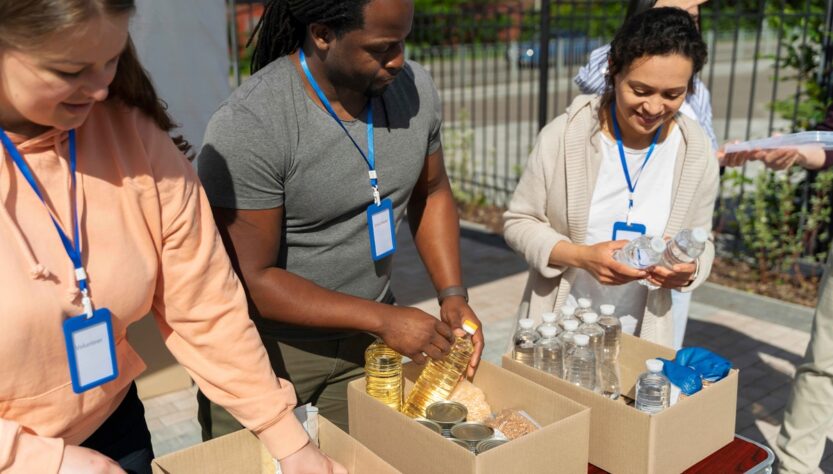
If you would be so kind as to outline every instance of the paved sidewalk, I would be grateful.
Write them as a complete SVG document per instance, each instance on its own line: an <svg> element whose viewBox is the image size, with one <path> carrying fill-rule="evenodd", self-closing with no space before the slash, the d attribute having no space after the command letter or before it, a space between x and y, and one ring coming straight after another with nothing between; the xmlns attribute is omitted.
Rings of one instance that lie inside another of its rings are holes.
<svg viewBox="0 0 833 474"><path fill-rule="evenodd" d="M740 371L736 432L753 440L772 446L777 435L796 365L801 359L809 339L806 332L694 301L692 305L685 345L706 347L730 359ZM477 239L463 238L461 248L465 282L469 286L471 305L483 322L487 346L484 359L499 364L514 326L514 315L526 278L526 266L522 260L504 247ZM144 401L156 455L168 453L198 443L200 438L196 415L195 390L190 389ZM410 239L406 227L399 234L399 249L396 258L393 286L399 304L418 306L434 315L438 310L433 289ZM833 472L833 431L830 432L822 466L823 472Z"/></svg>

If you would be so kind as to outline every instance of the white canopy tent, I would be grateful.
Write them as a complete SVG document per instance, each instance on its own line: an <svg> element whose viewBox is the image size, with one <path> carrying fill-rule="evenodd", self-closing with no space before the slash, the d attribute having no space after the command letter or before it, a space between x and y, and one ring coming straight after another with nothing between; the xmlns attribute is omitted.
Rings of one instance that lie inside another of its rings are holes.
<svg viewBox="0 0 833 474"><path fill-rule="evenodd" d="M158 93L169 104L169 112L181 126L185 138L199 150L208 121L220 102L228 96L231 90L229 78L230 67L225 0L137 0L137 13L131 22L131 33L144 67L150 74Z"/></svg>

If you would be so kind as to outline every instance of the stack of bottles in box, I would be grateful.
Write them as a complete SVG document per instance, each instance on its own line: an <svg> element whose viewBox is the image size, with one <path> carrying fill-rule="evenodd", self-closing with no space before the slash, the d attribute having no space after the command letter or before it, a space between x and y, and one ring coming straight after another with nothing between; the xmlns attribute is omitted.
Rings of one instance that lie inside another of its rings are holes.
<svg viewBox="0 0 833 474"><path fill-rule="evenodd" d="M469 382L462 379L474 350L471 338L478 328L467 320L463 325L466 335L456 339L448 355L441 360L430 360L416 381L408 397L404 398L404 386L402 372L402 357L378 339L365 351L366 371L366 393L392 408L399 411L446 438L476 454L486 451L539 428L537 424L522 411L506 409L493 416L482 391Z"/></svg>
<svg viewBox="0 0 833 474"><path fill-rule="evenodd" d="M618 399L620 395L620 373L618 361L621 335L621 323L615 314L615 305L605 304L599 306L601 317L592 310L592 301L580 297L577 308L562 308L560 319L553 313L544 314L540 325L534 329L532 319L521 320L514 336L513 358L520 362L612 399ZM662 374L663 362L656 359L646 361L647 371L641 375L637 381L635 407L649 413L656 413L669 406L671 390L670 381Z"/></svg>

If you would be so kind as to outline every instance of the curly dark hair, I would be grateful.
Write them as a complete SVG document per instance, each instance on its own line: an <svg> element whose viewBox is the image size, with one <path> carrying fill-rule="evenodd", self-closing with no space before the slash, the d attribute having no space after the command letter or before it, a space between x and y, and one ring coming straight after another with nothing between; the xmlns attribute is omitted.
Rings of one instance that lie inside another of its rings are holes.
<svg viewBox="0 0 833 474"><path fill-rule="evenodd" d="M606 75L606 88L602 102L602 110L606 110L607 106L612 102L614 95L614 78L629 67L634 61L647 56L660 56L672 54L678 54L692 60L693 71L688 86L688 95L694 92L694 76L701 71L707 59L707 48L692 16L684 10L672 7L650 8L628 19L617 32L611 44L608 71Z"/></svg>

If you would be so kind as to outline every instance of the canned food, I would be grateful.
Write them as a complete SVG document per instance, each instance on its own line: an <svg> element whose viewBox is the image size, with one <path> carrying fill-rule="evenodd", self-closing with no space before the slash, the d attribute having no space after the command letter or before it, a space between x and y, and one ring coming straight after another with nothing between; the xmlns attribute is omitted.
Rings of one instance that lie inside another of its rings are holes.
<svg viewBox="0 0 833 474"><path fill-rule="evenodd" d="M465 441L472 452L476 452L477 444L494 436L494 429L482 423L470 422L465 422L454 425L451 430L451 433L454 438Z"/></svg>
<svg viewBox="0 0 833 474"><path fill-rule="evenodd" d="M478 454L489 450L504 444L508 442L508 440L495 438L491 438L479 442L476 447L476 450Z"/></svg>
<svg viewBox="0 0 833 474"><path fill-rule="evenodd" d="M442 430L441 426L437 423L430 420L424 419L415 419L415 421L437 433L438 434L442 434Z"/></svg>
<svg viewBox="0 0 833 474"><path fill-rule="evenodd" d="M452 401L441 401L433 403L426 408L426 419L437 423L441 428L441 434L446 437L451 437L451 428L457 424L465 421L467 416L467 408L460 403Z"/></svg>
<svg viewBox="0 0 833 474"><path fill-rule="evenodd" d="M469 444L464 441L452 438L447 438L453 443L458 445L467 450L471 451Z"/></svg>

